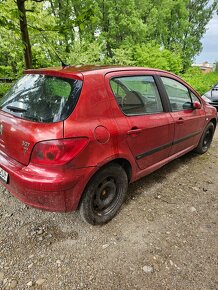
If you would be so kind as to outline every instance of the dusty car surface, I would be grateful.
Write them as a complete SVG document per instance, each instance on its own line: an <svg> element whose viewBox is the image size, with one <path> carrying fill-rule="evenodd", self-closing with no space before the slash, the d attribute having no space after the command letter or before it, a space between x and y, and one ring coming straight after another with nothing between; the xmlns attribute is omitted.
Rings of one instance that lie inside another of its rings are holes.
<svg viewBox="0 0 218 290"><path fill-rule="evenodd" d="M57 68L32 70L27 70L24 75L0 101L0 176L2 184L15 196L26 204L42 209L53 211L70 211L79 209L84 220L92 224L104 224L114 217L119 210L126 197L128 184L150 173L176 158L194 149L201 154L207 151L211 143L216 125L216 110L204 101L195 90L177 76L168 72L159 70L134 67L99 67L90 66Z"/></svg>
<svg viewBox="0 0 218 290"><path fill-rule="evenodd" d="M204 95L202 97L205 101L215 107L218 112L218 83L214 85L213 85L211 89L211 90L207 91L209 92L204 93Z"/></svg>

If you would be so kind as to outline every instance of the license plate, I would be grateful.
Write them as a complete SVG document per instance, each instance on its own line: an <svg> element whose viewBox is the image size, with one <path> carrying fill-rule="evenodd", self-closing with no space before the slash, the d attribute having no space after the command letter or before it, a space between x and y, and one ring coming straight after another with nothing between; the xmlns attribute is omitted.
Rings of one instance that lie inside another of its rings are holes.
<svg viewBox="0 0 218 290"><path fill-rule="evenodd" d="M6 184L8 180L8 173L0 167L0 179L2 179Z"/></svg>

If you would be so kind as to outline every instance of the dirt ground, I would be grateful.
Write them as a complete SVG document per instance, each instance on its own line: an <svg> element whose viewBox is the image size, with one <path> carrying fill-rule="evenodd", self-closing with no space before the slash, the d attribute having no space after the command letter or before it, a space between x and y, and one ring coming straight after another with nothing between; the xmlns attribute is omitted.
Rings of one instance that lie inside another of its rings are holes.
<svg viewBox="0 0 218 290"><path fill-rule="evenodd" d="M59 214L40 211L26 206L12 196L2 186L0 192L0 289L63 289L124 290L129 289L164 290L214 290L218 289L218 131L208 153L201 155L196 155L192 153L172 162L161 169L131 185L129 189L129 198L116 218L104 226L93 227L82 222L77 213Z"/></svg>

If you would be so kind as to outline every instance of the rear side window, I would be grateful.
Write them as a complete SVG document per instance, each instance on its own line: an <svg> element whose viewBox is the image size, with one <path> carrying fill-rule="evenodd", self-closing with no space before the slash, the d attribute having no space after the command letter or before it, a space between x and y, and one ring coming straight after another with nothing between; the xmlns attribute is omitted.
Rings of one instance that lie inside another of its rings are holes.
<svg viewBox="0 0 218 290"><path fill-rule="evenodd" d="M171 105L172 111L179 111L183 110L192 109L193 107L192 100L191 100L188 88L183 85L179 82L170 78L165 77L161 77L163 83L165 88Z"/></svg>
<svg viewBox="0 0 218 290"><path fill-rule="evenodd" d="M115 78L111 79L110 84L116 100L120 108L125 115L138 115L150 113L156 113L163 112L163 109L159 93L156 86L155 82L152 76L127 76L123 77Z"/></svg>
<svg viewBox="0 0 218 290"><path fill-rule="evenodd" d="M82 88L82 81L78 80L55 77L51 76L33 74L23 76L11 89L0 101L0 106L1 110L24 119L47 123L50 122L57 122L67 118L73 110L76 104Z"/></svg>

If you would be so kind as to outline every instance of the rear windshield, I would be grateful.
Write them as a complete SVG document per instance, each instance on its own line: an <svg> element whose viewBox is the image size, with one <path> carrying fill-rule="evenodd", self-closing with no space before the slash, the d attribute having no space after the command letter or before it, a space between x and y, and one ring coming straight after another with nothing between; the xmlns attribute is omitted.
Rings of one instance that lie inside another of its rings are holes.
<svg viewBox="0 0 218 290"><path fill-rule="evenodd" d="M82 81L78 80L35 74L30 74L22 77L0 101L0 106L1 110L24 119L45 123L56 122L66 119L74 109L80 94L82 86Z"/></svg>

